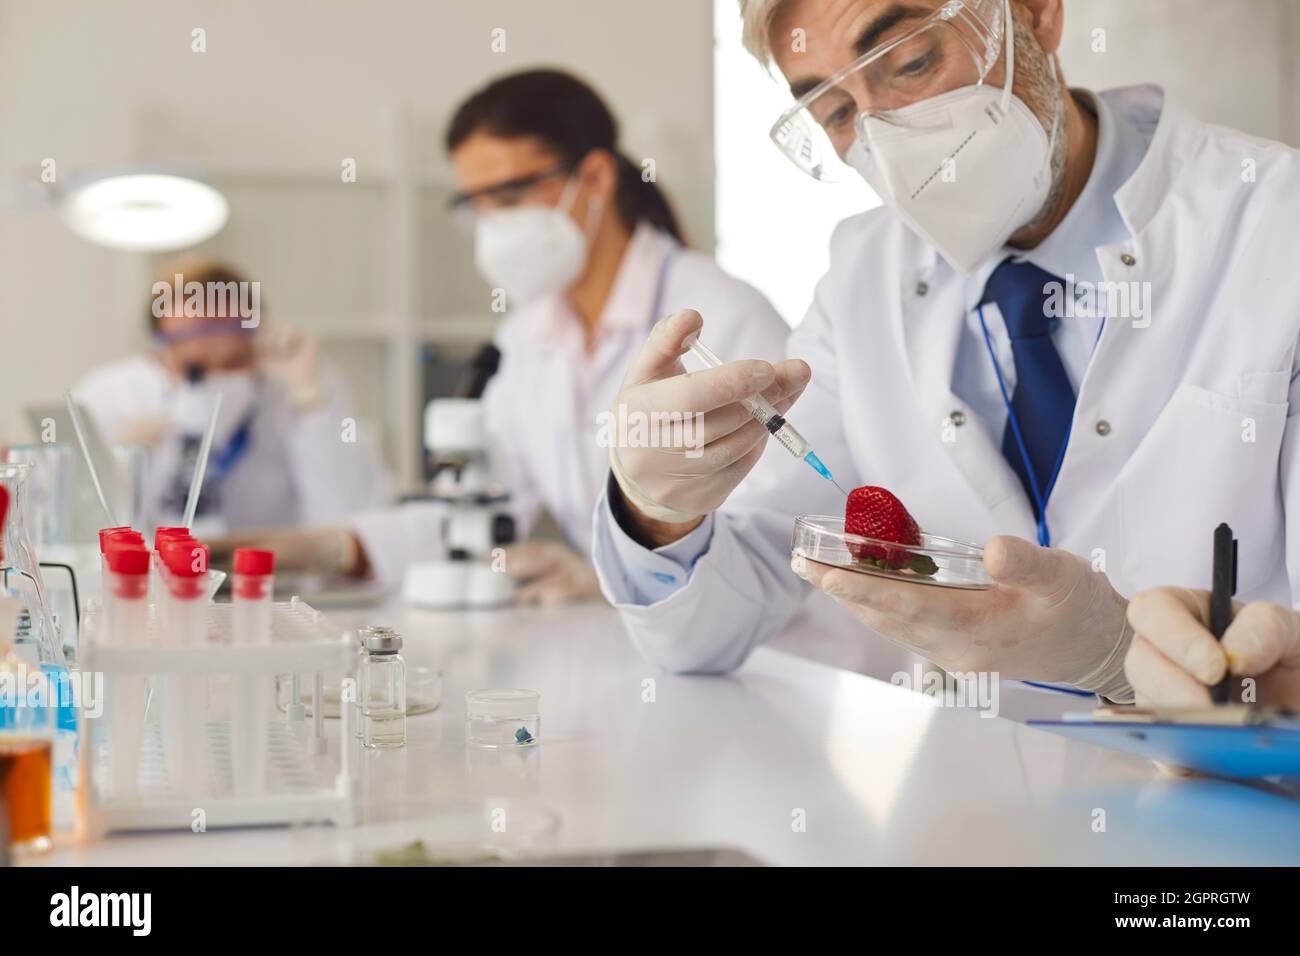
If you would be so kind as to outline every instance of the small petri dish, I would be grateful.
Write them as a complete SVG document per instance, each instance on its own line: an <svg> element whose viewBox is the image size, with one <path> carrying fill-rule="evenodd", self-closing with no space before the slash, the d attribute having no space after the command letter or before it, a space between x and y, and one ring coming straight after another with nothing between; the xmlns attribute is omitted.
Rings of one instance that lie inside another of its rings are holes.
<svg viewBox="0 0 1300 956"><path fill-rule="evenodd" d="M929 586L976 590L991 589L994 585L983 564L983 549L975 545L922 532L920 545L905 547L894 543L845 533L842 517L819 515L805 515L796 518L790 553L829 567L848 569L863 574Z"/></svg>
<svg viewBox="0 0 1300 956"><path fill-rule="evenodd" d="M433 712L440 706L442 694L442 670L435 668L416 666L408 669L406 716L411 717ZM326 675L323 691L323 709L325 719L340 719L339 703L341 678L338 674ZM277 708L282 712L286 712L292 696L292 675L283 674L276 677ZM300 681L300 703L304 704L306 718L311 718L313 689L310 675L305 674Z"/></svg>
<svg viewBox="0 0 1300 956"><path fill-rule="evenodd" d="M540 695L536 691L514 688L473 690L466 693L466 741L471 746L489 749L511 748L536 745L540 731Z"/></svg>
<svg viewBox="0 0 1300 956"><path fill-rule="evenodd" d="M560 827L560 817L554 810L528 800L501 796L485 796L481 798L456 798L412 801L386 800L379 804L360 804L350 839L352 864L367 866L457 866L503 864L547 854Z"/></svg>

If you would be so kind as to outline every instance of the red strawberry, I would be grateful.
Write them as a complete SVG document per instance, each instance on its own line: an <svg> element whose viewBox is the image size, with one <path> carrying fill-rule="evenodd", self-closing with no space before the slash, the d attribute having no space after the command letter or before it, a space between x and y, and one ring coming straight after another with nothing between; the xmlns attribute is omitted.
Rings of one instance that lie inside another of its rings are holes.
<svg viewBox="0 0 1300 956"><path fill-rule="evenodd" d="M922 542L919 526L898 498L882 487L865 486L851 490L846 503L844 527L846 534L918 547ZM913 554L905 549L848 541L847 547L855 559L886 569L897 569L909 568L919 574L933 574L938 568L929 556Z"/></svg>

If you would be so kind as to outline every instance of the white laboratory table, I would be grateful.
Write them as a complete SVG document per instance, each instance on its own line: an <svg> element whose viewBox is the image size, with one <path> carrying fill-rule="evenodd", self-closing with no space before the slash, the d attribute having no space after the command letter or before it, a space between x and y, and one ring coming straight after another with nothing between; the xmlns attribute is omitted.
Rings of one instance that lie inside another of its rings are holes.
<svg viewBox="0 0 1300 956"><path fill-rule="evenodd" d="M401 628L411 664L440 664L445 674L441 709L408 721L408 746L400 751L366 752L362 759L363 806L399 808L389 816L418 835L420 815L441 802L484 796L553 815L559 825L533 851L564 854L618 849L727 846L773 864L1300 864L1300 802L1250 786L1168 776L1141 759L1072 741L1001 717L989 719L881 681L763 648L731 676L671 676L658 671L631 648L612 609L595 605L551 609L439 614L385 606L327 613L342 626L384 622ZM355 861L368 833L363 827L318 826L117 835L83 845L65 838L37 863L60 865L314 864ZM463 695L469 688L530 687L541 693L542 725L538 746L505 753L469 750L464 746ZM331 747L337 746L338 721L330 721Z"/></svg>

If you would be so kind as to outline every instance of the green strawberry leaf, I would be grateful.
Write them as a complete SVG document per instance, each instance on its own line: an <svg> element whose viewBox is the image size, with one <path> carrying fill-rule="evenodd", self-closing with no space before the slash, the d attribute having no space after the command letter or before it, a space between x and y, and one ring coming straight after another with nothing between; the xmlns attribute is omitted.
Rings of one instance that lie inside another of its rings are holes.
<svg viewBox="0 0 1300 956"><path fill-rule="evenodd" d="M915 573L926 576L931 576L938 572L938 567L935 561L930 557L926 555L912 555L908 567Z"/></svg>
<svg viewBox="0 0 1300 956"><path fill-rule="evenodd" d="M904 552L898 556L907 558L903 564L891 563L887 559L865 556L857 559L857 563L864 566L895 574L904 570L910 570L916 574L924 576L931 576L938 572L938 566L930 556L913 554Z"/></svg>

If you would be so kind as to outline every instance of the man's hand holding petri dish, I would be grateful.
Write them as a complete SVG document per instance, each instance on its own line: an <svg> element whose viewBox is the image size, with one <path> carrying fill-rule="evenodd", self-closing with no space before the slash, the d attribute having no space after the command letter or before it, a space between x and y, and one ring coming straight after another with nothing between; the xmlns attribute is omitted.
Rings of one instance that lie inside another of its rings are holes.
<svg viewBox="0 0 1300 956"><path fill-rule="evenodd" d="M797 553L792 557L791 570L826 593L877 633L952 672L998 673L1004 678L1068 683L1121 703L1134 700L1122 666L1134 632L1126 620L1127 601L1085 559L1061 549L1045 548L1015 536L997 536L986 542L982 559L993 588L973 589L923 587L912 581L830 567Z"/></svg>
<svg viewBox="0 0 1300 956"><path fill-rule="evenodd" d="M703 517L720 506L755 465L766 447L770 433L741 402L760 395L783 413L793 405L812 376L808 364L797 359L774 363L758 360L740 360L688 374L680 359L689 349L682 343L693 333L699 333L704 323L699 313L688 309L659 321L631 361L613 410L615 420L640 420L650 423L643 441L615 442L611 449L611 468L622 494L622 508L615 508L626 531L645 546L656 547L675 541L697 526Z"/></svg>

